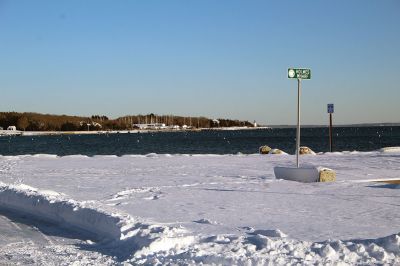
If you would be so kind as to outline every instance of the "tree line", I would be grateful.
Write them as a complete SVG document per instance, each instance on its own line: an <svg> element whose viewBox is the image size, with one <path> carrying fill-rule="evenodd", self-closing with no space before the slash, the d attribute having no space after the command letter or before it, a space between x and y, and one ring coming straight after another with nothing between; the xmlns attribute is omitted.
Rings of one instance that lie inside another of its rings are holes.
<svg viewBox="0 0 400 266"><path fill-rule="evenodd" d="M110 130L129 130L134 129L136 124L156 124L154 123L164 124L167 126L179 126L181 127L185 125L192 128L205 128L228 127L233 127L244 126L251 127L254 125L247 121L243 121L227 119L211 119L204 117L190 117L170 115L158 115L154 114L136 115L120 117L115 119L110 119L104 115L94 115L88 117L61 115L45 114L25 112L24 113L14 112L0 112L0 127L6 129L10 126L16 126L18 130L29 131L55 131Z"/></svg>

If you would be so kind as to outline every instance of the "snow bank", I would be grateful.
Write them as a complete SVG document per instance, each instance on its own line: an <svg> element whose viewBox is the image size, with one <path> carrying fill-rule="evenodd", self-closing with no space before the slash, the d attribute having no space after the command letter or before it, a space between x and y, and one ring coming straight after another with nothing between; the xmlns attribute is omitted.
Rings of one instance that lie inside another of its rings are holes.
<svg viewBox="0 0 400 266"><path fill-rule="evenodd" d="M83 159L90 158L89 156L80 154L77 154L73 155L66 155L62 157L70 158L74 158Z"/></svg>
<svg viewBox="0 0 400 266"><path fill-rule="evenodd" d="M0 182L0 206L15 212L20 212L31 215L40 220L49 221L69 227L73 227L77 229L82 230L95 236L96 240L105 238L112 239L119 239L121 235L121 228L122 222L121 217L108 214L100 210L86 207L81 203L71 200L64 199L64 195L58 193L53 191L40 191L35 188L25 185L8 185Z"/></svg>
<svg viewBox="0 0 400 266"><path fill-rule="evenodd" d="M32 157L37 158L57 158L59 157L55 154L33 154Z"/></svg>
<svg viewBox="0 0 400 266"><path fill-rule="evenodd" d="M150 254L145 254L137 253L129 262L136 264L164 264L193 265L201 264L222 265L326 265L348 265L359 264L363 265L382 264L387 264L391 265L400 263L400 235L397 234L373 240L360 240L340 241L342 240L319 242L314 242L300 241L286 238L284 234L278 230L255 230L247 233L247 236L220 235L210 236L202 238L194 244L185 249L175 249L168 252L157 252Z"/></svg>
<svg viewBox="0 0 400 266"><path fill-rule="evenodd" d="M240 152L232 154L188 154L180 153L176 154L162 153L135 154L125 154L121 156L113 155L114 154L106 155L98 155L90 156L81 154L65 155L61 156L53 154L36 154L14 155L1 155L0 153L0 158L8 159L13 158L17 159L18 158L57 158L63 157L68 158L116 158L120 157L135 158L148 158L171 157L213 157L236 156L259 156L259 153L255 153L245 154ZM400 153L400 147L385 147L378 150L372 151L346 151L324 152L312 153L318 155L370 155L384 153ZM282 151L281 153L278 152L279 149L272 149L270 154L277 153L281 154L286 155L294 155Z"/></svg>
<svg viewBox="0 0 400 266"><path fill-rule="evenodd" d="M45 190L39 190L35 188L24 184L14 185L10 185L0 182L0 208L6 209L15 213L29 215L40 221L51 222L60 226L60 229L65 228L85 233L85 235L103 243L105 248L116 250L119 256L129 256L134 253L139 254L150 254L167 250L180 248L193 242L195 238L192 236L186 236L186 230L179 228L141 222L137 219L134 219L128 215L114 214L110 214L100 209L87 206L90 203L82 202L78 202L70 199L66 199L64 195L53 191ZM121 254L121 250L126 253L128 254Z"/></svg>
<svg viewBox="0 0 400 266"><path fill-rule="evenodd" d="M341 155L371 155L385 153L400 153L400 147L385 147L378 150L372 151L345 151L327 152L323 152L317 154L322 154Z"/></svg>
<svg viewBox="0 0 400 266"><path fill-rule="evenodd" d="M379 150L379 151L383 153L400 153L400 147L386 147Z"/></svg>

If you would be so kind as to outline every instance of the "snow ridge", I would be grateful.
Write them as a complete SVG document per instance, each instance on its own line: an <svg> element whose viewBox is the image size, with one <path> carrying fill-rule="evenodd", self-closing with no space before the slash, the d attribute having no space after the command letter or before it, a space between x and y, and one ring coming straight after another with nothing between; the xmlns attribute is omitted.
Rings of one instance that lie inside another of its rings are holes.
<svg viewBox="0 0 400 266"><path fill-rule="evenodd" d="M157 153L150 153L148 154L125 154L121 156L121 157L146 158L171 157L209 157L237 156L259 156L259 153L247 154L238 153L234 154L179 154ZM57 158L61 157L74 158L80 158L84 159L93 158L116 158L120 156L114 154L104 155L99 155L91 156L79 154L69 155L60 156L55 154L36 154L14 155L1 155L0 153L0 158L17 159L29 157L34 158ZM327 154L336 155L351 155L358 154L365 155L378 154L376 155L385 154L400 154L400 147L385 147L377 150L369 151L348 151L326 152L318 152L317 155Z"/></svg>
<svg viewBox="0 0 400 266"><path fill-rule="evenodd" d="M62 228L72 229L84 233L86 237L91 238L98 243L93 243L94 247L100 250L106 250L120 260L124 260L134 254L146 255L171 249L182 248L192 243L195 239L193 236L187 236L186 229L162 225L145 223L138 218L134 219L128 215L110 213L92 206L86 202L78 202L70 199L66 199L65 195L53 191L45 190L39 190L33 187L23 184L15 185L11 185L0 182L0 209L5 209L14 213L28 215L33 217L38 220L55 223Z"/></svg>
<svg viewBox="0 0 400 266"><path fill-rule="evenodd" d="M72 200L65 199L63 195L53 191L40 191L37 189L23 184L17 185L8 185L0 182L0 207L16 212L31 215L40 220L48 221L85 231L93 236L97 239L112 239L110 240L120 239L121 235L121 227L124 225L122 217L104 212L100 210L87 207L82 203Z"/></svg>
<svg viewBox="0 0 400 266"><path fill-rule="evenodd" d="M129 262L136 264L150 265L151 264L162 265L171 263L179 265L196 265L200 264L213 265L377 265L396 265L400 263L400 233L377 239L369 240L351 240L347 241L335 240L330 240L322 242L312 242L302 241L286 238L283 233L278 230L257 230L259 231L249 232L247 236L219 235L204 238L184 250L176 250L168 252L158 252L150 254L136 254Z"/></svg>

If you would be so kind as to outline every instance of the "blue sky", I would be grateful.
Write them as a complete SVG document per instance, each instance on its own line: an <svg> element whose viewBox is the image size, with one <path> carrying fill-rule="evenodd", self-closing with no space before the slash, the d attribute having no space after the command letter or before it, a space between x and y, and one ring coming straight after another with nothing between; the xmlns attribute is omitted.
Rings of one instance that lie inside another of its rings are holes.
<svg viewBox="0 0 400 266"><path fill-rule="evenodd" d="M335 103L334 122L340 124L374 122L400 122L399 64L400 60L400 1L217 1L213 0L185 1L94 1L17 1L0 1L0 111L29 111L46 113L82 115L102 114L114 117L129 114L150 113L232 118L256 121L263 124L296 124L297 82L287 79L287 67L308 67L312 69L312 80L302 82L302 124L327 124L326 103Z"/></svg>

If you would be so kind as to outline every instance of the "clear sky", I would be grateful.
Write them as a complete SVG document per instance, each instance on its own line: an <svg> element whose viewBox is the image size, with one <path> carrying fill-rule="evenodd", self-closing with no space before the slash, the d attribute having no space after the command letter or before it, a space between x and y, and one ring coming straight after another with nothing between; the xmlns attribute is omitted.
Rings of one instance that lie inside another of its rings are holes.
<svg viewBox="0 0 400 266"><path fill-rule="evenodd" d="M58 114L86 115L99 114L114 117L130 114L149 113L233 118L259 122L263 124L296 124L297 81L287 79L287 67L307 67L312 69L312 80L302 82L302 124L327 124L326 103L335 103L334 123L400 122L400 79L400 0L373 1L261 1L185 0L101 1L97 0L33 1L0 1L0 111L27 111Z"/></svg>

